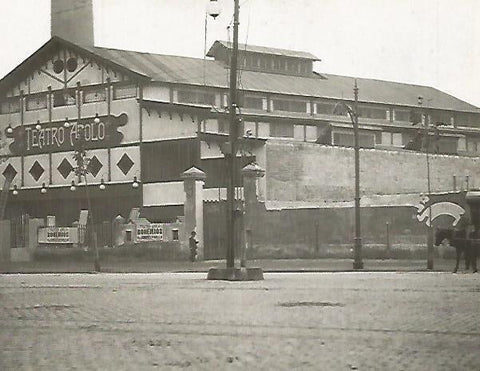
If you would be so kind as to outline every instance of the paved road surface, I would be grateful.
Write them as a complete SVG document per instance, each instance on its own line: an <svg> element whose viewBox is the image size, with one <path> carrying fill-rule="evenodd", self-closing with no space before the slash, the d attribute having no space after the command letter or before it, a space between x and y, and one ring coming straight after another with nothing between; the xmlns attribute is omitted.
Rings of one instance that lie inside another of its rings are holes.
<svg viewBox="0 0 480 371"><path fill-rule="evenodd" d="M422 273L378 273L267 273L263 282L206 281L204 273L116 274L58 274L0 275L0 370L183 370L480 370L480 274Z"/></svg>

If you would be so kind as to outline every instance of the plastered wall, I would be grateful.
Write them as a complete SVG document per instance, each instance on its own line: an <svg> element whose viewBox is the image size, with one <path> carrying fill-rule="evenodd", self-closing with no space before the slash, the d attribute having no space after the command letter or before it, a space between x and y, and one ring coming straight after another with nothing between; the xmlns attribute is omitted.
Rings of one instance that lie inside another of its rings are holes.
<svg viewBox="0 0 480 371"><path fill-rule="evenodd" d="M266 184L267 200L298 201L347 200L354 198L354 150L350 148L334 147L315 144L280 141L268 141L266 145ZM427 163L425 154L407 151L360 150L360 183L361 195L416 193L427 193ZM431 188L431 192L450 191L454 188L453 176L456 176L456 189L465 189L467 176L470 189L480 184L480 158L440 155L429 155Z"/></svg>

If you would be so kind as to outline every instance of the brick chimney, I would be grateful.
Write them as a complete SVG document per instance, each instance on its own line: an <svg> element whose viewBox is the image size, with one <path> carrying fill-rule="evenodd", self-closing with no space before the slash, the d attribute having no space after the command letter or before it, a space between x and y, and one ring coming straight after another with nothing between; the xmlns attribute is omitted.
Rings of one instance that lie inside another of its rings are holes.
<svg viewBox="0 0 480 371"><path fill-rule="evenodd" d="M93 7L92 0L51 0L51 35L60 37L76 44L87 46L94 46L94 40Z"/></svg>

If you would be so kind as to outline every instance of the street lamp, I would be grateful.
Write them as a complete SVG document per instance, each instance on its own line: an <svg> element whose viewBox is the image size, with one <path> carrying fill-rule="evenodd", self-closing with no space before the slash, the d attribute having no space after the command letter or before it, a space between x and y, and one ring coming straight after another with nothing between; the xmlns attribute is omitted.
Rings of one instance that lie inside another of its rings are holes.
<svg viewBox="0 0 480 371"><path fill-rule="evenodd" d="M423 124L424 132L424 140L426 157L427 177L427 190L428 198L431 199L431 189L430 166L430 159L429 152L430 142L429 133L430 131L428 115L424 115L421 113L422 117L425 117L419 122ZM429 202L429 208L428 206L429 213L428 222L427 247L427 270L433 270L434 262L434 250L433 243L434 233L433 228L432 217L431 202ZM423 96L418 96L417 102L419 107L423 106Z"/></svg>
<svg viewBox="0 0 480 371"><path fill-rule="evenodd" d="M87 153L85 149L85 142L84 133L80 131L80 135L77 139L75 143L73 158L76 163L74 170L75 175L77 176L80 182L83 175L85 182L85 191L87 200L89 215L90 225L92 232L94 252L94 270L98 272L100 271L100 262L98 249L97 242L97 236L93 219L93 214L89 192L88 187L87 176L90 171L89 168L89 163L91 159L87 157ZM72 186L69 188L73 191L75 191L75 185L72 180ZM105 187L103 180L99 188ZM65 123L68 123L68 119L67 119Z"/></svg>
<svg viewBox="0 0 480 371"><path fill-rule="evenodd" d="M42 183L41 191L40 189L41 194L46 194L47 192L46 184L44 183Z"/></svg>
<svg viewBox="0 0 480 371"><path fill-rule="evenodd" d="M355 163L355 226L354 249L354 256L353 269L363 269L362 252L361 230L360 207L360 168L359 155L358 110L358 90L357 81L355 78L354 93L354 104L353 109L344 102L340 102L335 105L334 112L338 106L343 107L347 112L351 120L354 131L354 141Z"/></svg>
<svg viewBox="0 0 480 371"><path fill-rule="evenodd" d="M139 182L136 176L134 176L134 179L132 183L132 188L137 189L139 186Z"/></svg>

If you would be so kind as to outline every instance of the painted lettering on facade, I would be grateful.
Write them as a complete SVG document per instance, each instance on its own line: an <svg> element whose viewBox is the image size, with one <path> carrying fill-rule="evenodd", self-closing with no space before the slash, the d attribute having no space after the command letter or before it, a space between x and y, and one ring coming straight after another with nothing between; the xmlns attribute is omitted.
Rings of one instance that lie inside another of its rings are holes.
<svg viewBox="0 0 480 371"><path fill-rule="evenodd" d="M70 122L68 127L64 126L63 122L43 124L17 126L9 136L14 139L9 148L13 155L23 155L43 153L73 150L81 139L86 149L98 148L119 145L123 138L123 134L117 131L118 127L123 126L127 123L128 117L125 113L118 116L105 116L99 117L100 121L96 123L94 118L83 119L76 122Z"/></svg>

